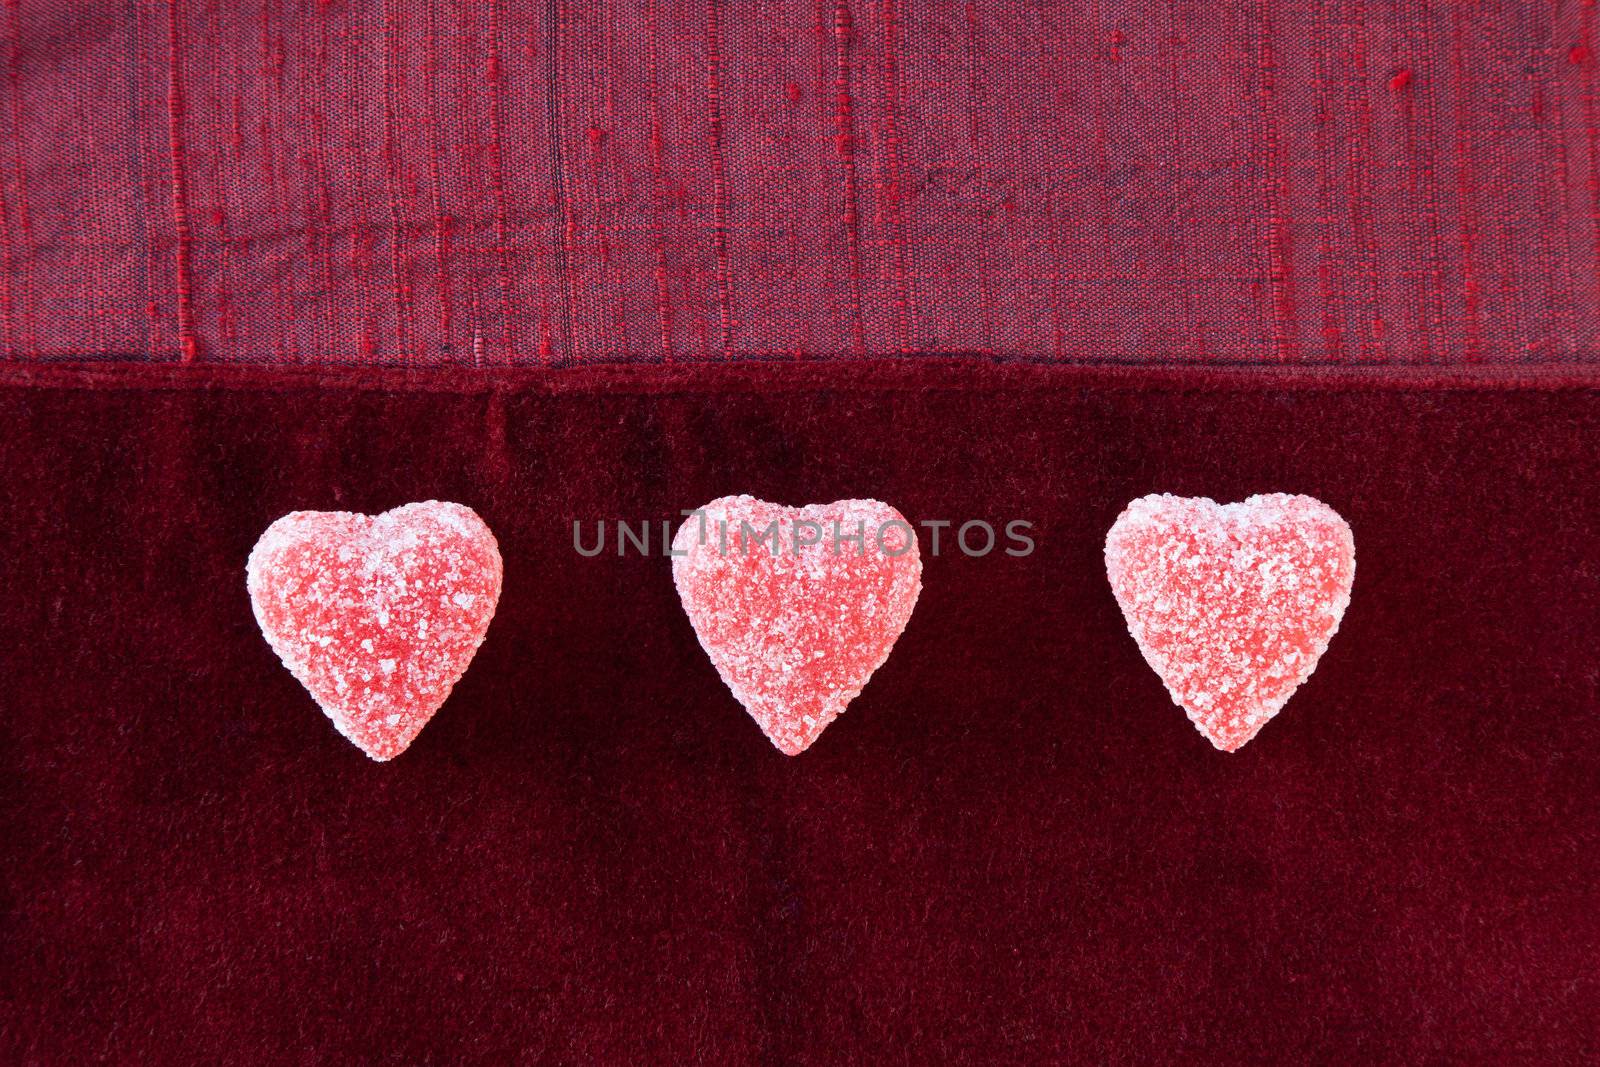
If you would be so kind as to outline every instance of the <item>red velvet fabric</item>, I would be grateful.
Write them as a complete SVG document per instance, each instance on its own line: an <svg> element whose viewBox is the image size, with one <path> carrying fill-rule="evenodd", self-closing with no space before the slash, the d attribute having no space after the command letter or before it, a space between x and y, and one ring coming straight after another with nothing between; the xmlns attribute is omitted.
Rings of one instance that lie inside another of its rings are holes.
<svg viewBox="0 0 1600 1067"><path fill-rule="evenodd" d="M1526 387L1302 377L901 364L454 374L5 370L0 388L4 667L0 789L6 844L0 1058L9 1063L865 1062L1591 1063L1600 1044L1600 754L1597 393L1554 380ZM916 519L1029 519L1039 546L1030 558L926 558L924 596L894 654L847 713L801 758L776 753L719 682L678 607L666 559L574 554L572 519L660 519L731 490L788 502L877 495ZM381 509L430 496L468 502L493 526L505 556L505 596L473 668L409 752L380 766L340 739L257 633L243 585L246 553L267 523L292 508ZM1128 498L1155 490L1236 499L1260 489L1310 492L1353 525L1359 561L1352 606L1320 669L1241 754L1216 753L1173 705L1127 635L1102 572L1102 536Z"/></svg>
<svg viewBox="0 0 1600 1067"><path fill-rule="evenodd" d="M1600 126L1597 122L1597 10L1589 0L1252 0L543 0L258 0L8 0L0 6L0 352L13 359L493 365L978 353L1063 362L1558 364L1600 360Z"/></svg>

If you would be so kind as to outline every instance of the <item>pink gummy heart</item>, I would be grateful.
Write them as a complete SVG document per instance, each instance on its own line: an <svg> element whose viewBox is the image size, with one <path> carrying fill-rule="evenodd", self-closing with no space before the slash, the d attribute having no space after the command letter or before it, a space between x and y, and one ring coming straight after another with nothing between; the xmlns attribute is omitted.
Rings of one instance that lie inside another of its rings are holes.
<svg viewBox="0 0 1600 1067"><path fill-rule="evenodd" d="M704 649L730 690L779 750L790 756L803 752L861 691L889 655L910 618L920 591L921 561L914 531L895 508L874 500L841 500L830 504L788 508L743 495L716 499L686 519L674 537L673 576L685 610Z"/></svg>
<svg viewBox="0 0 1600 1067"><path fill-rule="evenodd" d="M502 562L494 535L472 509L455 503L431 501L406 505L376 516L339 512L294 512L276 521L262 534L247 563L247 584L256 617L269 644L346 738L375 760L387 761L405 750L441 706L468 667L494 615L502 584Z"/></svg>
<svg viewBox="0 0 1600 1067"><path fill-rule="evenodd" d="M1233 752L1252 739L1312 673L1339 625L1349 601L1355 565L1353 538L1348 524L1328 506L1307 496L1275 494L1253 496L1241 503L1220 505L1207 498L1185 498L1162 494L1133 500L1108 532L1105 550L1108 578L1131 632L1147 661L1195 725L1218 749Z"/></svg>

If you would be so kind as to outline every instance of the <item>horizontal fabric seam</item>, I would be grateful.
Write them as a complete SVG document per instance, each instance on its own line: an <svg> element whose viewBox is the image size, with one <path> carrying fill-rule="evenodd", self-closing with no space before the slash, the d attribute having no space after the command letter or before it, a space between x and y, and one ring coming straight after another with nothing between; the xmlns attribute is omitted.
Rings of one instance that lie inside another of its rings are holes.
<svg viewBox="0 0 1600 1067"><path fill-rule="evenodd" d="M1496 392L1512 389L1600 391L1600 367L1554 368L1319 368L1179 366L1143 367L1030 364L952 358L933 360L814 361L799 363L604 364L561 368L501 368L464 372L459 368L383 368L346 366L301 368L132 363L50 364L0 361L0 387L158 392L198 389L237 389L267 392L330 391L480 394L504 393L685 395L749 392L1023 392L1037 390L1133 389L1167 393L1252 391L1282 389L1311 392L1365 390Z"/></svg>

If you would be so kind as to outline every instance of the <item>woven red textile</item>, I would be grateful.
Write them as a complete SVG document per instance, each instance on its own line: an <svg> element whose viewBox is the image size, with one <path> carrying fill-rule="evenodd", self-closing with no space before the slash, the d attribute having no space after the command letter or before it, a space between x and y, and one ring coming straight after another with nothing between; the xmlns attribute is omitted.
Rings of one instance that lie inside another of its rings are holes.
<svg viewBox="0 0 1600 1067"><path fill-rule="evenodd" d="M1518 2L967 0L547 0L260 0L4 0L0 13L0 343L9 358L293 363L510 364L963 353L1058 361L1440 364L1600 362L1600 133L1596 9L1590 1Z"/></svg>

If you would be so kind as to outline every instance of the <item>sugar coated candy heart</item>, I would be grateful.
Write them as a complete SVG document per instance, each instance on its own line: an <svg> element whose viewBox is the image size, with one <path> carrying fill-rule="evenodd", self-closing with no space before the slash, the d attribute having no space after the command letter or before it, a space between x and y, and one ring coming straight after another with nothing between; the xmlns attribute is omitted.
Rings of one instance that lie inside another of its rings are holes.
<svg viewBox="0 0 1600 1067"><path fill-rule="evenodd" d="M262 534L247 563L247 585L256 617L269 644L346 738L375 760L387 761L405 750L441 706L468 667L494 615L502 585L502 562L494 535L472 509L456 503L431 501L409 504L376 516L339 512L296 511L277 520Z"/></svg>
<svg viewBox="0 0 1600 1067"><path fill-rule="evenodd" d="M743 495L716 499L685 520L674 537L673 577L685 610L700 641L727 686L778 749L791 756L803 752L861 691L890 653L908 621L920 592L921 561L915 532L895 508L874 500L843 500L828 504L788 508Z"/></svg>
<svg viewBox="0 0 1600 1067"><path fill-rule="evenodd" d="M1350 599L1355 563L1352 530L1328 505L1304 495L1262 494L1231 505L1163 494L1143 497L1130 503L1108 533L1105 549L1108 578L1129 628L1145 658L1198 729L1220 750L1235 751L1253 738L1312 673L1338 627Z"/></svg>

